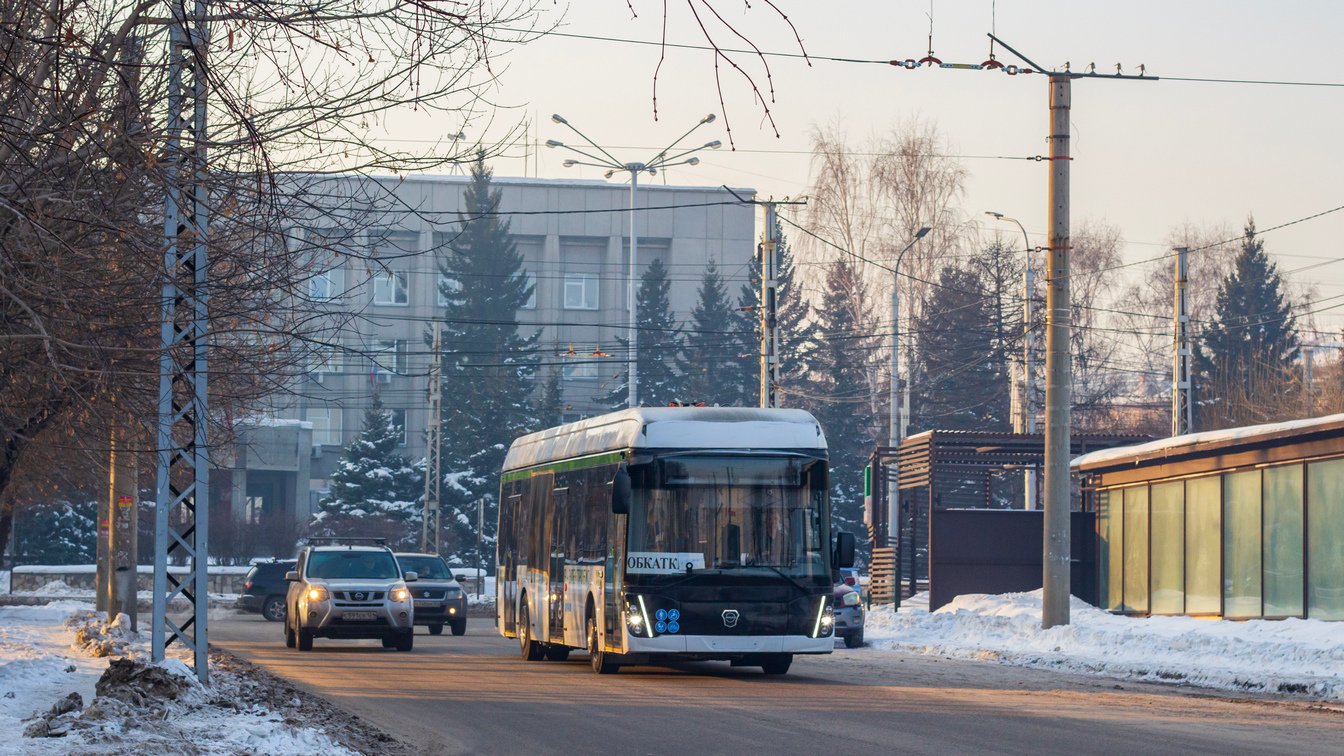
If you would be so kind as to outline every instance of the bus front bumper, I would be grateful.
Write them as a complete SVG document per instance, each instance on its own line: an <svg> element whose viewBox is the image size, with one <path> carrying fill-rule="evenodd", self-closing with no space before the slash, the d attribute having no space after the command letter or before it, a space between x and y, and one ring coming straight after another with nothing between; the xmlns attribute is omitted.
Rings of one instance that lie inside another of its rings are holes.
<svg viewBox="0 0 1344 756"><path fill-rule="evenodd" d="M796 635L749 636L724 636L665 634L651 639L627 635L627 654L685 654L703 658L722 657L744 654L777 653L808 654L829 654L834 648L834 637L830 635L819 638Z"/></svg>

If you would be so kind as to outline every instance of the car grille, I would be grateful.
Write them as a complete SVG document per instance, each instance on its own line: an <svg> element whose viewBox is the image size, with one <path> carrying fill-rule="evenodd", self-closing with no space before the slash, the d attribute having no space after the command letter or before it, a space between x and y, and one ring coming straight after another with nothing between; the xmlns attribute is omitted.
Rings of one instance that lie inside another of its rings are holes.
<svg viewBox="0 0 1344 756"><path fill-rule="evenodd" d="M341 591L334 594L337 599L348 601L381 601L384 596L384 591Z"/></svg>
<svg viewBox="0 0 1344 756"><path fill-rule="evenodd" d="M446 591L442 590L411 589L412 599L421 600L443 600L446 596Z"/></svg>

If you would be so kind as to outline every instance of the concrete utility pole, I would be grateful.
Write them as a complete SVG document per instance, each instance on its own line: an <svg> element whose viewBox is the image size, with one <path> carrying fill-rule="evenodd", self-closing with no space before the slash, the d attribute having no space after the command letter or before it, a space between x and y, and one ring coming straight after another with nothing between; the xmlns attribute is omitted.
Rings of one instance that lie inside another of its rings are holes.
<svg viewBox="0 0 1344 756"><path fill-rule="evenodd" d="M775 408L779 406L777 391L778 387L779 354L777 326L777 264L775 228L776 224L776 203L766 200L763 204L765 217L764 238L761 249L761 276L760 318L761 330L760 355L760 407L765 408Z"/></svg>
<svg viewBox="0 0 1344 756"><path fill-rule="evenodd" d="M434 321L432 331L431 359L429 372L428 395L429 418L427 422L426 437L425 497L422 519L422 532L421 549L423 553L439 554L440 538L441 414L442 322Z"/></svg>
<svg viewBox="0 0 1344 756"><path fill-rule="evenodd" d="M1189 336L1189 322L1187 298L1187 247L1178 247L1175 258L1174 331L1171 436L1178 436L1192 432L1191 375L1191 348Z"/></svg>
<svg viewBox="0 0 1344 756"><path fill-rule="evenodd" d="M909 375L906 382L904 395L900 394L899 365L899 325L900 321L899 270L904 254L932 229L926 226L916 231L913 237L897 255L893 269L892 314L892 332L890 346L889 432L888 447L897 448L905 436L909 421ZM889 544L899 538L899 459L893 464L887 466L887 524Z"/></svg>
<svg viewBox="0 0 1344 756"><path fill-rule="evenodd" d="M1070 297L1070 219L1069 212L1071 75L1050 75L1049 84L1050 126L1049 225L1046 317L1047 362L1046 369L1044 516L1043 629L1068 624L1070 619L1071 498L1070 461L1071 386L1070 343L1071 320Z"/></svg>
<svg viewBox="0 0 1344 756"><path fill-rule="evenodd" d="M127 568L134 572L137 566L137 539L138 508L137 479L138 469L135 454L130 450L129 433L125 428L117 428L110 434L109 487L108 493L100 503L97 552L96 593L96 609L114 616L120 612L134 614L137 599L134 580L128 593L116 578L118 568Z"/></svg>

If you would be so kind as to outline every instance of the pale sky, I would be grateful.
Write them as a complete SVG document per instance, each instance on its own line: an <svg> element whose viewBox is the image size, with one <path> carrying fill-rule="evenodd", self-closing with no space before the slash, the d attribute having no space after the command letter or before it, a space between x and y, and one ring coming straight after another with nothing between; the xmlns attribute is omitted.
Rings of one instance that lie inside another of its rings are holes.
<svg viewBox="0 0 1344 756"><path fill-rule="evenodd" d="M643 160L711 111L721 118L697 132L693 141L724 140L724 149L700 154L701 164L669 171L669 184L745 186L778 198L803 193L809 178L809 134L815 124L840 123L856 142L914 116L937 124L958 155L1031 157L1046 152L1047 92L1045 76L921 68L912 71L885 65L770 59L776 101L771 108L780 133L776 138L740 76L720 66L726 109L719 104L710 52L668 50L659 81L659 121L654 120L651 98L658 47L553 37L511 50L493 61L500 78L489 96L513 110L496 110L493 126L468 125L468 138L498 138L508 124L530 119L537 139L576 140L548 116L558 112L622 160ZM1127 261L1163 254L1169 229L1182 222L1227 223L1237 230L1251 212L1262 229L1344 204L1340 141L1344 87L1302 87L1168 81L1147 82L1079 80L1073 88L1073 220L1102 219L1123 229ZM1337 36L1344 30L1344 3L1220 1L1102 3L1054 0L997 0L997 35L1043 66L1097 64L1097 71L1136 73L1140 63L1154 76L1344 83ZM921 59L928 49L929 2L775 2L794 22L809 54L870 59ZM1044 244L1047 163L968 157L967 216L992 209L1021 219L1037 244ZM543 16L567 33L655 41L660 33L662 2L630 0L639 16L633 19L625 0L584 0L570 5L543 3ZM992 0L935 1L933 50L945 62L980 63L987 58ZM1343 211L1263 237L1284 271L1344 257ZM763 50L797 52L792 32L762 1L712 0L715 7ZM668 42L705 44L685 0L669 0ZM1320 299L1344 295L1344 262L1289 277L1315 285ZM538 171L544 177L601 178L598 169L562 168L563 151L542 149ZM408 118L387 135L393 139L427 139L461 126ZM1344 299L1324 301L1320 325L1336 332L1344 321ZM494 164L498 175L523 175L523 159L501 159ZM767 83L758 61L736 54L763 89ZM714 32L724 46L744 46L719 24ZM725 120L731 121L737 152L729 151Z"/></svg>

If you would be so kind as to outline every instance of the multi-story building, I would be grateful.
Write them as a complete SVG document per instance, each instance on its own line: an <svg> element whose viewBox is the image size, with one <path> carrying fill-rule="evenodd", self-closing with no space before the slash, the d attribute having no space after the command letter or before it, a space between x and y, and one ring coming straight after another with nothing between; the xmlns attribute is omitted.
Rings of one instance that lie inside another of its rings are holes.
<svg viewBox="0 0 1344 756"><path fill-rule="evenodd" d="M323 338L329 346L318 350L300 387L277 402L275 417L311 424L311 457L302 469L309 470L310 507L324 491L345 445L356 436L375 390L403 430L404 454L412 460L422 458L428 409L426 393L430 351L425 342L433 319L442 313L439 259L458 230L468 176L357 179L378 191L348 191L349 196L391 194L396 211L373 215L367 229L343 242L361 246L368 253L343 256L311 280L309 299L331 308L340 325ZM523 335L539 330L539 350L548 362L562 361L562 382L566 420L610 410L596 400L620 384L626 351L616 339L627 337L629 186L601 181L495 178L516 243L536 292L518 315ZM638 274L657 258L669 269L671 306L680 321L690 317L707 261L715 260L733 298L747 278L756 247L755 209L721 188L663 186L642 184L637 196ZM231 472L234 491L262 490L247 484L245 468ZM324 233L316 221L307 234ZM752 196L751 189L735 189L738 196ZM296 501L296 518L308 514ZM259 505L248 498L248 512Z"/></svg>

